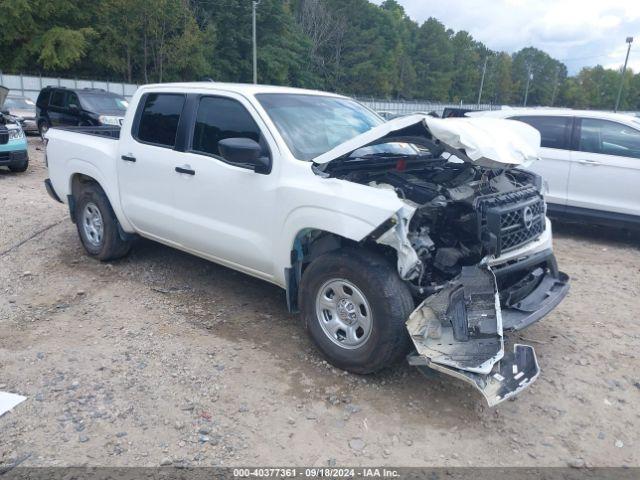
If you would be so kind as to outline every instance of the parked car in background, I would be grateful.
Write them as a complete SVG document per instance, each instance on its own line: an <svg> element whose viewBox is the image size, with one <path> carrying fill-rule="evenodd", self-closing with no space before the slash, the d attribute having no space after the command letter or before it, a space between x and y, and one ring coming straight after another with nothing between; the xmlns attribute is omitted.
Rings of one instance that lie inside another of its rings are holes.
<svg viewBox="0 0 640 480"><path fill-rule="evenodd" d="M9 92L7 88L0 86L0 166L5 166L14 172L23 172L27 170L28 166L28 160L27 143L24 132L21 127L19 122L11 115L7 114L5 109L4 104Z"/></svg>
<svg viewBox="0 0 640 480"><path fill-rule="evenodd" d="M507 346L504 331L522 329L545 316L567 295L569 278L559 271L553 254L551 225L546 217L540 176L518 168L538 158L539 132L523 123L492 119L441 119L417 114L386 121L353 99L328 93L280 87L205 82L149 85L138 88L121 127L54 127L46 134L47 190L54 199L67 204L85 250L92 257L105 261L125 256L135 233L279 285L285 290L289 308L301 313L304 326L331 364L358 374L371 373L405 357L413 347L410 363L421 369L434 369L473 384L492 406L519 392L537 378L539 369L532 346L515 344Z"/></svg>
<svg viewBox="0 0 640 480"><path fill-rule="evenodd" d="M45 87L40 93L36 102L36 121L39 132L43 135L51 126L87 126L120 125L124 117L128 104L127 99L119 95L100 89L71 89L63 87Z"/></svg>
<svg viewBox="0 0 640 480"><path fill-rule="evenodd" d="M529 169L543 176L548 187L546 198L550 215L581 220L596 224L640 228L640 119L635 116L598 111L584 111L565 109L522 108L470 113L467 116L482 116L522 121L536 128L541 134L540 161L534 163Z"/></svg>
<svg viewBox="0 0 640 480"><path fill-rule="evenodd" d="M29 133L37 133L38 131L36 120L36 107L35 103L32 99L22 96L9 95L6 99L2 110L6 111L18 120L24 132Z"/></svg>

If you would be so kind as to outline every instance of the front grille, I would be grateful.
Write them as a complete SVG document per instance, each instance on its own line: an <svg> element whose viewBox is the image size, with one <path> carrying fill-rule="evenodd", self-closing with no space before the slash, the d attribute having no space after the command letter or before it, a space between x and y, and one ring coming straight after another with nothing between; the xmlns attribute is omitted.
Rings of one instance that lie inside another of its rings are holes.
<svg viewBox="0 0 640 480"><path fill-rule="evenodd" d="M501 254L515 249L539 237L545 231L545 206L543 198L534 187L526 187L519 190L480 197L477 200L476 208L478 212L478 217L480 237L487 248L488 253L493 253L497 256Z"/></svg>

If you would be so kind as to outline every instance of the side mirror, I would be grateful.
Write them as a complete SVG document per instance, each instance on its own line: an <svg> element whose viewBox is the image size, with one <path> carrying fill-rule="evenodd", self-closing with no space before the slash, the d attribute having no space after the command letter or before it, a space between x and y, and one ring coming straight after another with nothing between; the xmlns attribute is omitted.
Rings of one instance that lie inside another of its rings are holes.
<svg viewBox="0 0 640 480"><path fill-rule="evenodd" d="M74 104L70 104L69 107L70 111L71 111L75 113L79 112L79 108L78 105Z"/></svg>
<svg viewBox="0 0 640 480"><path fill-rule="evenodd" d="M268 174L271 170L271 161L269 157L261 156L262 149L256 141L248 138L226 138L218 142L218 147L222 157L226 160L232 163L245 164L253 165L255 173Z"/></svg>
<svg viewBox="0 0 640 480"><path fill-rule="evenodd" d="M2 113L4 115L10 115L10 111L8 110L4 110L0 111L0 113Z"/></svg>

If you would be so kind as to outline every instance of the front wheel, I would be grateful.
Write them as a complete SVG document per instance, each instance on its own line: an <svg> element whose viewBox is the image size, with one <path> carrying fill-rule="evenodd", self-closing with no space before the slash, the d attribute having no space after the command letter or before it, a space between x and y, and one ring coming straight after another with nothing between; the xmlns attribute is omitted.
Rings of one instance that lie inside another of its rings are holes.
<svg viewBox="0 0 640 480"><path fill-rule="evenodd" d="M414 308L414 302L408 287L399 277L396 268L382 256L365 250L343 249L322 255L312 262L304 272L299 290L302 319L311 337L330 363L342 369L361 374L372 373L390 365L406 355L410 344L405 322Z"/></svg>
<svg viewBox="0 0 640 480"><path fill-rule="evenodd" d="M28 159L18 164L9 165L8 169L12 172L17 173L25 172L28 168Z"/></svg>
<svg viewBox="0 0 640 480"><path fill-rule="evenodd" d="M84 184L76 198L75 215L77 229L84 248L89 255L103 261L117 259L127 254L130 248L131 242L121 238L118 221L106 195L100 186L94 183Z"/></svg>

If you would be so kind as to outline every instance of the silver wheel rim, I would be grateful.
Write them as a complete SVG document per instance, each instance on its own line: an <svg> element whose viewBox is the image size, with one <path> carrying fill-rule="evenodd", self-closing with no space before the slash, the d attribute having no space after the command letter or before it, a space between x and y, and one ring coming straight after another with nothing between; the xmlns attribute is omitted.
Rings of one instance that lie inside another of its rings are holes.
<svg viewBox="0 0 640 480"><path fill-rule="evenodd" d="M373 322L371 309L365 296L354 284L347 280L341 279L331 279L324 283L320 288L316 297L316 311L317 319L325 335L335 344L346 349L355 349L365 344L371 333Z"/></svg>
<svg viewBox="0 0 640 480"><path fill-rule="evenodd" d="M83 209L81 221L85 236L85 237L90 244L96 247L100 247L102 243L104 231L103 219L99 209L93 202L88 202Z"/></svg>

